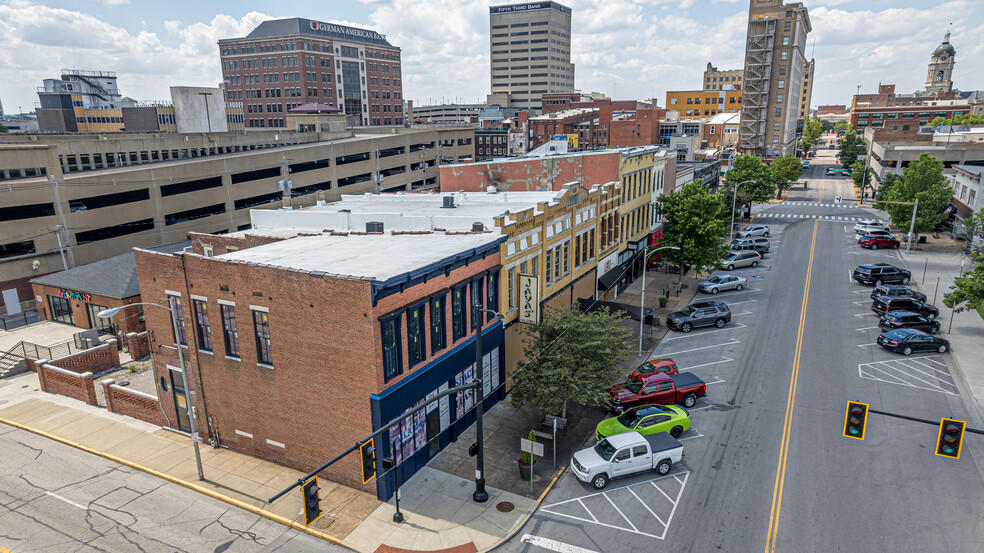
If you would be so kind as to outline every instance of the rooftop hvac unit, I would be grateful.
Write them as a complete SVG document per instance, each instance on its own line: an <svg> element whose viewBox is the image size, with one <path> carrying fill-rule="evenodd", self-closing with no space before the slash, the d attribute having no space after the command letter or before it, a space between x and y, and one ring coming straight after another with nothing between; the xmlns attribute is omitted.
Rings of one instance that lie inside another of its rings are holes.
<svg viewBox="0 0 984 553"><path fill-rule="evenodd" d="M484 224L480 222L474 222L472 226L472 231L475 232L484 232Z"/></svg>
<svg viewBox="0 0 984 553"><path fill-rule="evenodd" d="M384 226L383 222L366 222L366 233L380 233L384 232Z"/></svg>
<svg viewBox="0 0 984 553"><path fill-rule="evenodd" d="M454 208L455 206L454 200L454 196L445 196L444 195L443 200L442 208Z"/></svg>

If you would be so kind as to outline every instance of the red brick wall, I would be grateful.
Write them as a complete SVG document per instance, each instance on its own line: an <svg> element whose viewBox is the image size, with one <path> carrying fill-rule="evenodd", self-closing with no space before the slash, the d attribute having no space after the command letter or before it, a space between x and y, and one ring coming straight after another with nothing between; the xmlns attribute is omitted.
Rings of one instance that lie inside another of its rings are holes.
<svg viewBox="0 0 984 553"><path fill-rule="evenodd" d="M80 374L86 372L99 373L120 366L119 352L117 346L117 340L111 339L104 344L67 357L49 361L60 368Z"/></svg>
<svg viewBox="0 0 984 553"><path fill-rule="evenodd" d="M148 331L140 333L129 333L124 336L124 339L129 352L130 357L134 360L140 359L150 355L150 337Z"/></svg>
<svg viewBox="0 0 984 553"><path fill-rule="evenodd" d="M658 128L660 119L665 117L665 110L641 109L636 111L636 115L633 119L611 121L609 137L609 146L633 147L658 144L659 140Z"/></svg>
<svg viewBox="0 0 984 553"><path fill-rule="evenodd" d="M165 426L165 421L158 400L115 386L115 379L106 379L101 382L103 388L107 411L131 417L160 426Z"/></svg>
<svg viewBox="0 0 984 553"><path fill-rule="evenodd" d="M213 248L213 255L221 255L229 252L229 247L232 246L241 250L280 241L282 239L268 237L248 235L244 238L231 236L191 232L187 234L192 242L193 252L200 255L204 255L203 246L208 245Z"/></svg>
<svg viewBox="0 0 984 553"><path fill-rule="evenodd" d="M63 367L57 367L46 362L45 363L35 362L34 367L38 374L42 391L61 395L82 401L90 405L97 404L92 372L86 372L79 374L68 374L56 370Z"/></svg>
<svg viewBox="0 0 984 553"><path fill-rule="evenodd" d="M564 184L574 181L579 181L587 187L619 180L618 171L620 156L619 152L607 152L588 155L573 155L450 166L441 166L440 171L441 192L474 191L483 191L491 184L497 185L499 192L512 191L536 191L540 185L550 190L560 190Z"/></svg>
<svg viewBox="0 0 984 553"><path fill-rule="evenodd" d="M369 281L338 279L190 255L172 256L137 251L137 268L143 295L151 301L164 302L165 289L182 293L189 345L185 352L191 402L198 410L198 431L205 437L218 435L221 442L232 449L302 470L311 470L372 431L369 397L410 374L404 346L404 375L384 384L379 316L393 313L498 265L497 253L384 299L373 307ZM163 377L171 382L167 365L179 366L169 342L173 341L168 311L147 309L146 314L151 333L156 383ZM268 307L274 368L258 366L250 305ZM211 354L198 350L193 324L190 294L206 297L213 349ZM226 358L218 299L234 302L241 360ZM352 486L362 487L360 459L352 454L326 471L326 477ZM170 390L156 390L169 421L176 423L174 400ZM446 314L450 350L451 311ZM182 269L182 256L187 269L188 287ZM267 443L267 439L284 444L283 448ZM228 285L228 292L220 291L219 284Z"/></svg>
<svg viewBox="0 0 984 553"><path fill-rule="evenodd" d="M91 299L87 302L76 299L69 299L72 309L74 320L74 326L85 329L91 328L87 307L89 303L108 308L123 307L131 303L141 302L140 295L122 299L96 295L89 295ZM48 296L60 297L60 289L54 287L32 284L33 290L33 297L38 308L40 320L51 320L50 308ZM111 319L121 332L142 332L145 328L144 324L136 315L138 311L136 307L125 308ZM37 303L36 296L41 296L42 301Z"/></svg>

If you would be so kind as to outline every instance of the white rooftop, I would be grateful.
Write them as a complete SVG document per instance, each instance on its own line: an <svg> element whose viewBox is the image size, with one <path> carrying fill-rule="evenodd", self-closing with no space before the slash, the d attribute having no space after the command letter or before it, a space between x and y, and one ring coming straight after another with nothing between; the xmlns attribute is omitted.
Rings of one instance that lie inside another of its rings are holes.
<svg viewBox="0 0 984 553"><path fill-rule="evenodd" d="M740 111L736 112L725 112L714 115L704 121L705 125L739 124L740 118Z"/></svg>
<svg viewBox="0 0 984 553"><path fill-rule="evenodd" d="M328 204L321 204L300 210L254 210L250 212L253 229L245 232L249 234L269 234L265 229L281 233L288 229L321 232L327 230L342 232L354 231L366 232L366 222L382 222L384 231L430 231L434 230L471 231L474 223L481 223L486 230L495 230L494 218L498 216L533 209L541 202L551 202L561 191L539 192L463 192L439 194L387 194L343 195L340 201ZM455 208L443 208L445 195L453 197Z"/></svg>
<svg viewBox="0 0 984 553"><path fill-rule="evenodd" d="M241 261L312 272L316 271L338 276L361 278L383 281L452 257L463 252L491 244L500 239L501 235L486 233L452 235L434 233L415 235L395 235L301 236L273 243L215 256L218 259Z"/></svg>
<svg viewBox="0 0 984 553"><path fill-rule="evenodd" d="M532 120L543 120L562 119L570 116L581 115L598 111L597 108L574 108L565 110L548 113L530 118Z"/></svg>

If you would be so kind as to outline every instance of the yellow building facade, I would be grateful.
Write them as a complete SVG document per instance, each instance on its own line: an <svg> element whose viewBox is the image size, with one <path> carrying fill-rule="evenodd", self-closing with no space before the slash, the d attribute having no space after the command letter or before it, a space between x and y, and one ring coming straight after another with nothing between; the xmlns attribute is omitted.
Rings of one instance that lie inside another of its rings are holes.
<svg viewBox="0 0 984 553"><path fill-rule="evenodd" d="M742 107L742 90L694 90L692 91L671 91L666 93L666 109L678 111L681 119L697 119L711 116L721 113L732 113L740 111Z"/></svg>

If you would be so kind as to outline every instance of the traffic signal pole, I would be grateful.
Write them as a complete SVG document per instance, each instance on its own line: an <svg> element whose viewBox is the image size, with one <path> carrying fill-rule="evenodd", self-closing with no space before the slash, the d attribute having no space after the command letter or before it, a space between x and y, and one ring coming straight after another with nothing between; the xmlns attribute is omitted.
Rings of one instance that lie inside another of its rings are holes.
<svg viewBox="0 0 984 553"><path fill-rule="evenodd" d="M868 412L911 421L927 424L938 427L940 425L940 421L935 421L913 417L869 408ZM965 432L984 435L984 430L976 429L966 427Z"/></svg>

